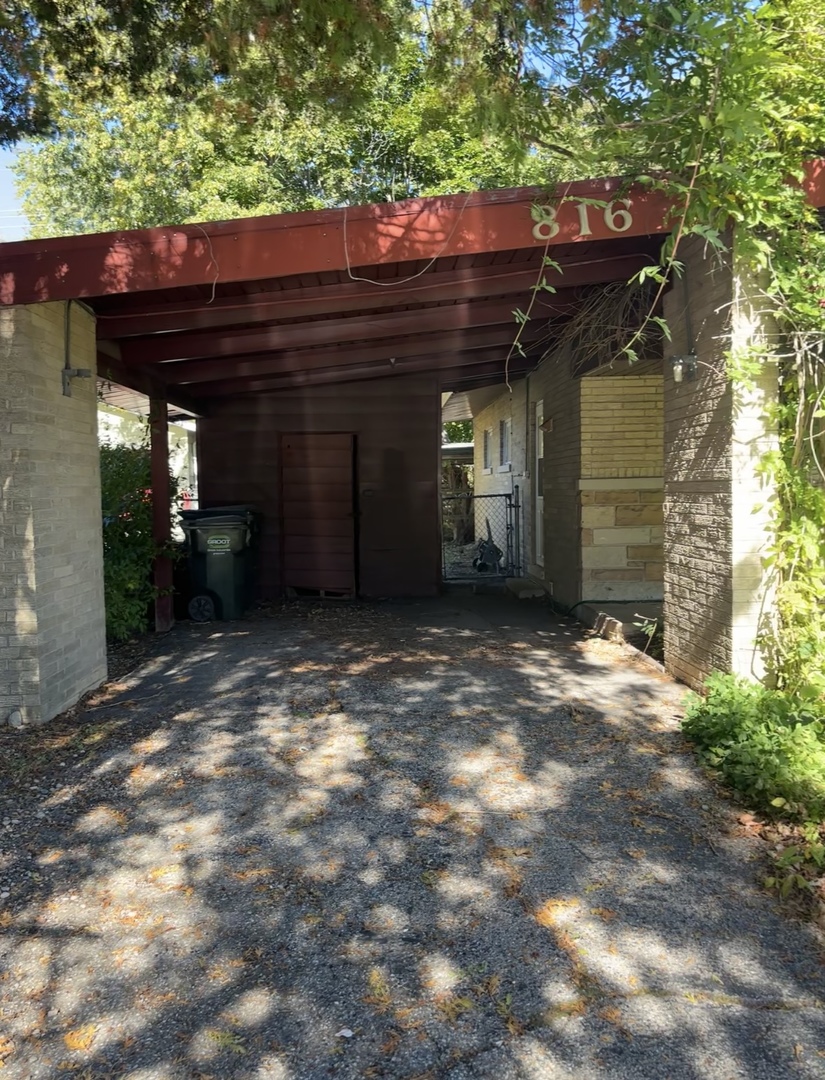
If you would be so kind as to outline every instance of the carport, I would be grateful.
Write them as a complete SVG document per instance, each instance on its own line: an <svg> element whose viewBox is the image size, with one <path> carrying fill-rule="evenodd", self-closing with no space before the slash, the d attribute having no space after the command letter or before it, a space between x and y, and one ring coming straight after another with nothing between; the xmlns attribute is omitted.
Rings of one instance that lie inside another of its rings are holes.
<svg viewBox="0 0 825 1080"><path fill-rule="evenodd" d="M624 189L614 178L567 185L552 196L527 188L319 212L17 243L0 246L1 368L10 388L3 456L3 509L7 524L3 571L8 677L0 701L0 718L18 711L24 720L46 721L105 676L96 464L94 371L104 399L139 394L150 408L157 538L169 536L166 426L171 409L199 417L200 504L253 503L263 514L261 594L275 597L288 588L346 596L431 595L440 588L438 474L441 394L503 383L523 375L553 351L554 337L578 304L583 288L625 280L656 259L662 236L670 229L671 209L659 193ZM156 609L159 630L171 626L171 597L162 596ZM168 586L172 568L159 562L157 585ZM821 170L811 170L811 191L825 189ZM692 421L681 400L680 431ZM536 203L555 208L536 221ZM670 594L677 599L680 573L673 574ZM529 310L532 318L522 327L516 313ZM708 537L707 550L718 553L718 538ZM544 278L556 291L533 288ZM729 575L742 562L731 553ZM692 546L702 561L702 536Z"/></svg>

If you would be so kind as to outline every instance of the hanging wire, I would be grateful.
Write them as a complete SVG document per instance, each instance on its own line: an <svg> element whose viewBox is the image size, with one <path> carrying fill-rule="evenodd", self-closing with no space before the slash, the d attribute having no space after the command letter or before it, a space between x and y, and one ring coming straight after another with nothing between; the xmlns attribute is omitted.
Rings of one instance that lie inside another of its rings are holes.
<svg viewBox="0 0 825 1080"><path fill-rule="evenodd" d="M455 233L471 197L474 192L468 192L464 202L449 233L440 248L421 270L406 278L381 281L357 275L352 272L349 252L348 237L348 207L344 207L343 222L343 238L346 267L346 272L349 278L354 281L366 282L381 287L392 287L402 285L414 280L427 272L441 256Z"/></svg>

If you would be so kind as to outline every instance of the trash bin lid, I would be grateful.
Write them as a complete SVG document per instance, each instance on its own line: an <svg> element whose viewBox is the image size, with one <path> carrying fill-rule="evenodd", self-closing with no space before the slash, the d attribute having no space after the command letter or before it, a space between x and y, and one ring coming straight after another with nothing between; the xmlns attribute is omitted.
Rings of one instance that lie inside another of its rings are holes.
<svg viewBox="0 0 825 1080"><path fill-rule="evenodd" d="M245 516L237 515L223 515L225 516L205 517L186 521L182 523L182 528L187 529L197 529L201 530L213 528L222 529L234 527L248 529L248 522Z"/></svg>
<svg viewBox="0 0 825 1080"><path fill-rule="evenodd" d="M201 519L229 516L240 517L251 523L258 515L256 509L246 504L234 504L214 507L195 509L187 509L177 512L183 522Z"/></svg>

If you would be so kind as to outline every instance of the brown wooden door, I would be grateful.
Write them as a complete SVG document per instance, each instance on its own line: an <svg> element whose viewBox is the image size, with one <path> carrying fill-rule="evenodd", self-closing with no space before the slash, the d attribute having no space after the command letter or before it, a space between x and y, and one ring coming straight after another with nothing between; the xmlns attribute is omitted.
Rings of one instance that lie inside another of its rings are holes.
<svg viewBox="0 0 825 1080"><path fill-rule="evenodd" d="M353 435L349 434L296 434L281 436L282 492L283 584L288 588L354 595L356 586L355 563Z"/></svg>

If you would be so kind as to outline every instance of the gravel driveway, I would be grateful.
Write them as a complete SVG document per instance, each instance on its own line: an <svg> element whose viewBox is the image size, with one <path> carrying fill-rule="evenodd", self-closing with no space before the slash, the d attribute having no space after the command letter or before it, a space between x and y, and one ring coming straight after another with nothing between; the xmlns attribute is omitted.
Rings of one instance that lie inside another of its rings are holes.
<svg viewBox="0 0 825 1080"><path fill-rule="evenodd" d="M591 640L539 609L490 596L442 602L287 611L235 624L180 625L132 675L111 685L74 718L32 735L0 735L0 1080L63 1078L151 1080L361 1077L422 1078L744 1078L825 1077L825 968L811 932L783 916L759 887L761 851L736 830L736 811L720 801L692 763L677 729L681 689L615 645Z"/></svg>

